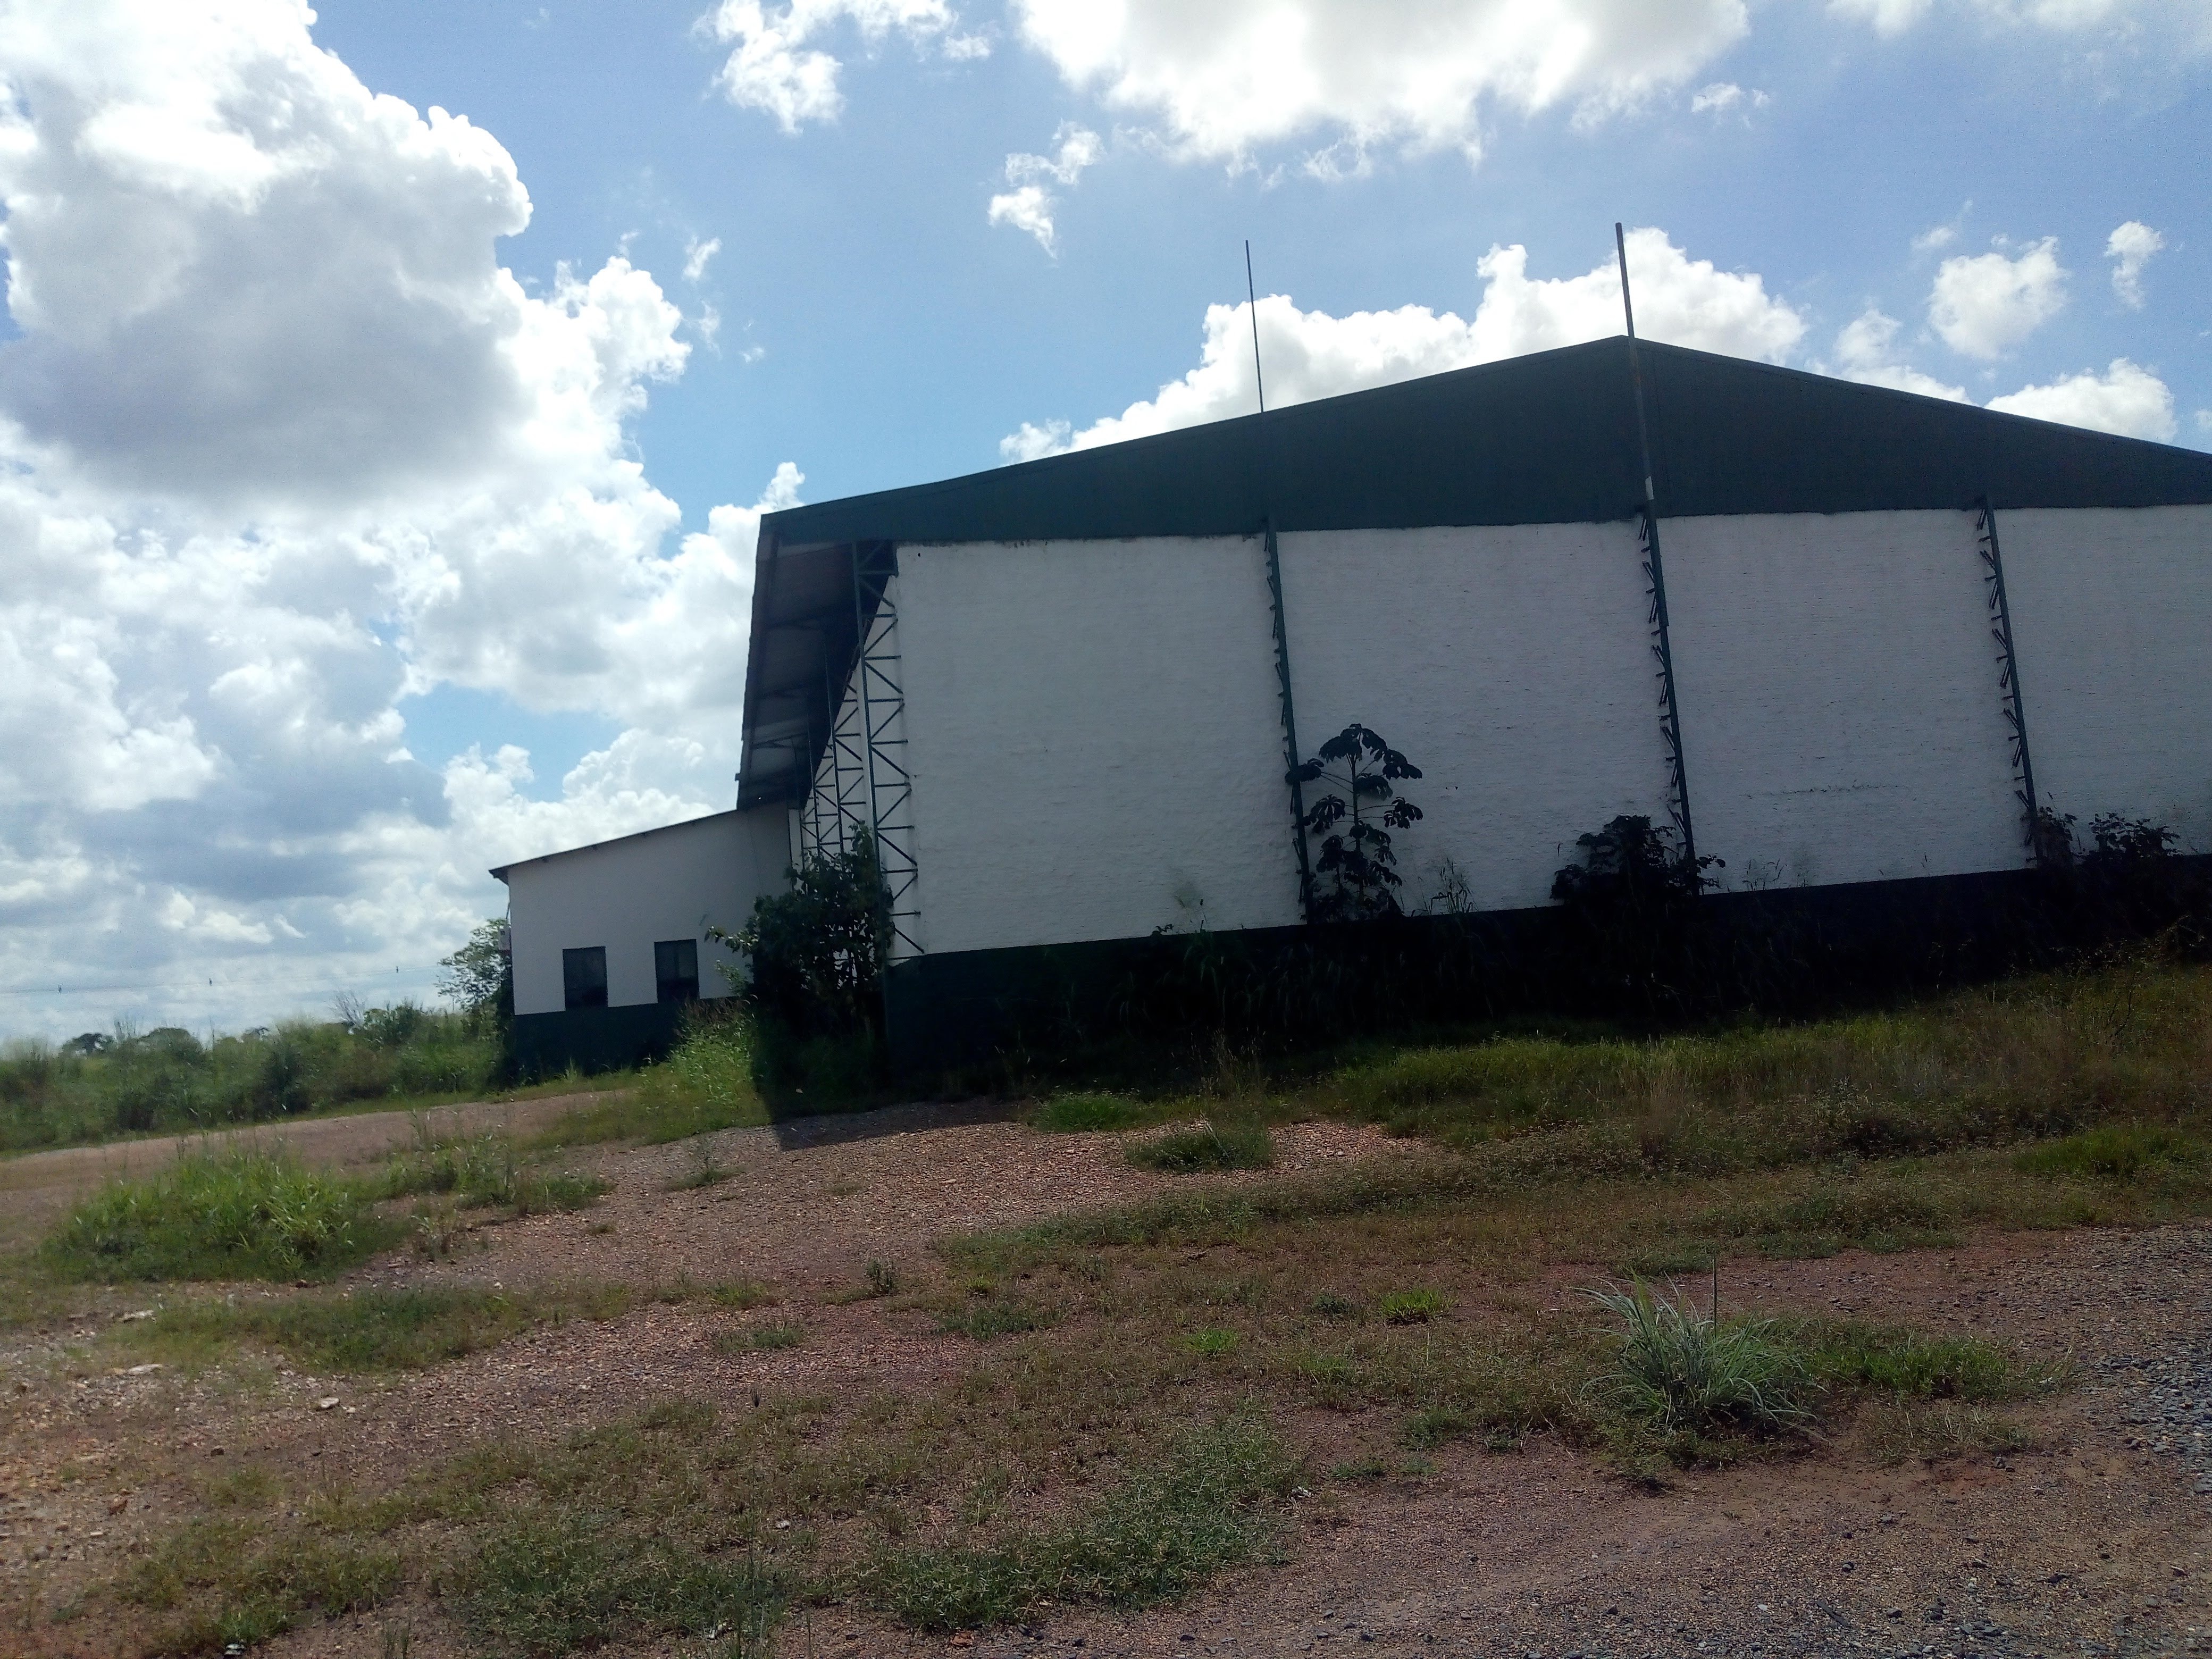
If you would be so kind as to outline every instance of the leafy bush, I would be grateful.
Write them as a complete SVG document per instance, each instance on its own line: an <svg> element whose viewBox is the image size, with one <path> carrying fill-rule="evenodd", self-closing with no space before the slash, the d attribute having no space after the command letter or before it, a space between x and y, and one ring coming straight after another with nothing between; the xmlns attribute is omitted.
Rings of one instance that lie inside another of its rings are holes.
<svg viewBox="0 0 2212 1659"><path fill-rule="evenodd" d="M1185 1174L1221 1170L1272 1168L1273 1158L1273 1138L1265 1124L1251 1122L1221 1125L1209 1121L1195 1127L1125 1144L1125 1156L1132 1164L1170 1173Z"/></svg>
<svg viewBox="0 0 2212 1659"><path fill-rule="evenodd" d="M40 1252L49 1267L65 1277L108 1281L327 1277L358 1262L390 1241L393 1230L370 1215L363 1189L345 1179L303 1167L279 1152L184 1155L150 1180L114 1180L75 1209Z"/></svg>
<svg viewBox="0 0 2212 1659"><path fill-rule="evenodd" d="M890 939L890 926L879 860L872 832L862 827L844 851L808 856L792 871L790 890L758 897L749 921L733 935L715 931L712 935L745 957L748 966L742 994L749 1006L800 1038L876 1030L881 1018L880 983Z"/></svg>
<svg viewBox="0 0 2212 1659"><path fill-rule="evenodd" d="M1310 917L1316 921L1365 921L1403 914L1397 893L1404 880L1396 872L1391 830L1406 829L1423 817L1419 808L1396 793L1396 782L1422 778L1422 772L1371 730L1354 722L1321 746L1316 757L1293 768L1288 778L1295 786L1323 781L1334 787L1307 807L1299 825L1301 836L1324 837L1312 872L1318 879L1310 896Z"/></svg>

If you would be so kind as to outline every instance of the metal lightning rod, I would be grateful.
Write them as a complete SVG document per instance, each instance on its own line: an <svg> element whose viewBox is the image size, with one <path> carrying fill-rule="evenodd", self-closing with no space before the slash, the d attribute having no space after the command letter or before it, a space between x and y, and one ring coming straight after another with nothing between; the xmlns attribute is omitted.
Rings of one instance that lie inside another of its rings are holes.
<svg viewBox="0 0 2212 1659"><path fill-rule="evenodd" d="M1642 468L1644 527L1652 599L1652 619L1656 635L1655 651L1660 665L1664 712L1663 730L1668 746L1678 822L1682 834L1684 866L1693 873L1698 872L1670 644L1671 636L1656 509L1655 481L1638 337L1635 330L1623 224L1616 221L1616 241Z"/></svg>
<svg viewBox="0 0 2212 1659"><path fill-rule="evenodd" d="M1293 846L1298 877L1301 921L1311 922L1313 908L1312 875L1305 832L1303 787L1297 773L1302 759L1297 736L1279 543L1272 520L1272 459L1265 422L1264 385L1249 239L1244 244L1254 346L1255 379L1261 420L1257 437L1261 456L1263 509L1262 529L1266 574L1270 596L1287 781L1293 812Z"/></svg>

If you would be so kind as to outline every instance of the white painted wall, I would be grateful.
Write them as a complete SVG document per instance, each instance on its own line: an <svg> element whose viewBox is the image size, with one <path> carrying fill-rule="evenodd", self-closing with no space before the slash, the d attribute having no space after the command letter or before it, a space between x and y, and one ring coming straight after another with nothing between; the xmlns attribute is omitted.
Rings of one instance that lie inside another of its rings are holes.
<svg viewBox="0 0 2212 1659"><path fill-rule="evenodd" d="M516 863L507 868L516 1013L559 1012L564 1006L562 952L566 949L604 945L607 952L610 1006L654 1002L657 995L653 944L689 936L698 942L701 995L717 998L728 990L715 965L732 958L705 934L709 925L733 929L747 920L756 896L782 889L789 861L787 808L779 804L744 811L729 811L601 844Z"/></svg>
<svg viewBox="0 0 2212 1659"><path fill-rule="evenodd" d="M1298 915L1263 555L1256 538L1168 539L900 548L899 626L927 947L935 952L1137 936L1198 920L1218 930L1295 923Z"/></svg>
<svg viewBox="0 0 2212 1659"><path fill-rule="evenodd" d="M1395 839L1407 908L1419 908L1437 890L1437 863L1447 854L1467 877L1478 909L1544 904L1555 872L1574 854L1574 838L1625 812L1664 818L1668 781L1635 530L1625 523L1297 533L1279 538L1299 740L1306 755L1353 720L1374 728L1425 774L1405 789L1425 816Z"/></svg>
<svg viewBox="0 0 2212 1659"><path fill-rule="evenodd" d="M1998 512L1997 518L2039 797L2057 812L2076 814L2084 837L2091 817L2109 811L2162 823L2179 832L2189 851L2212 852L2212 506L2124 510Z"/></svg>
<svg viewBox="0 0 2212 1659"><path fill-rule="evenodd" d="M1972 515L1962 511L1686 519L1662 521L1676 678L1698 852L1725 858L1728 885L1828 884L2019 867L2026 860L2021 810L2013 793L1995 647L1990 638Z"/></svg>

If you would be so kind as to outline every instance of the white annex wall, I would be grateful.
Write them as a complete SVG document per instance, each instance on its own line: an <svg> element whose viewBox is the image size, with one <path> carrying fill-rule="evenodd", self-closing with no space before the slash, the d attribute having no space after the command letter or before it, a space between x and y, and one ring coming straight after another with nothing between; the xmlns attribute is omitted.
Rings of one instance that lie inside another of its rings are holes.
<svg viewBox="0 0 2212 1659"><path fill-rule="evenodd" d="M1256 538L1167 539L901 547L898 586L900 648L927 950L936 952L1140 936L1164 926L1205 926L1224 929L1294 924L1298 915L1263 555Z"/></svg>
<svg viewBox="0 0 2212 1659"><path fill-rule="evenodd" d="M2016 868L2027 861L1972 514L1959 511L1664 520L1662 526L1677 687L1698 851L1725 859L1727 887L1827 884Z"/></svg>
<svg viewBox="0 0 2212 1659"><path fill-rule="evenodd" d="M2056 811L2076 816L2085 840L2090 818L2109 811L2161 823L2179 833L2187 851L2212 852L2212 506L2130 509L1996 512L2039 799Z"/></svg>
<svg viewBox="0 0 2212 1659"><path fill-rule="evenodd" d="M565 949L604 946L607 952L610 1006L650 1003L657 999L653 944L688 937L698 941L701 994L709 998L726 994L728 988L715 966L733 958L705 934L709 925L734 929L748 919L756 896L783 888L789 861L787 809L781 804L750 811L726 812L603 844L516 863L507 867L516 1013L559 1012L564 1006L562 954Z"/></svg>
<svg viewBox="0 0 2212 1659"><path fill-rule="evenodd" d="M1437 892L1447 854L1466 877L1474 908L1519 908L1547 903L1554 872L1575 855L1574 839L1624 812L1666 819L1667 775L1636 535L1629 524L1580 525L1289 533L1279 538L1299 741L1306 755L1352 721L1372 727L1425 772L1405 789L1425 817L1395 838L1407 908L1418 909Z"/></svg>

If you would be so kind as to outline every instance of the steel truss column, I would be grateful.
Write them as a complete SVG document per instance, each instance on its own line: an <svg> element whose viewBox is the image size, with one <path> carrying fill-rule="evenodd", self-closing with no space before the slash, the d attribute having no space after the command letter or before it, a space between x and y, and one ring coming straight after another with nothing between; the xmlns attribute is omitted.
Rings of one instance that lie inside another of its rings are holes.
<svg viewBox="0 0 2212 1659"><path fill-rule="evenodd" d="M1671 649L1670 628L1656 506L1648 500L1639 515L1639 548L1649 599L1648 623L1657 672L1661 725L1669 770L1669 813L1681 838L1683 859L1686 866L1695 871L1697 858Z"/></svg>
<svg viewBox="0 0 2212 1659"><path fill-rule="evenodd" d="M2040 859L2039 815L2021 690L1994 507L1986 495L1976 501L1977 545L1984 567L1986 605L1997 659L2002 713L2008 731L2009 757L2016 795L2023 811L2023 837L2032 858Z"/></svg>
<svg viewBox="0 0 2212 1659"><path fill-rule="evenodd" d="M920 942L918 879L912 806L913 791L903 723L904 702L896 598L896 550L890 543L854 546L852 562L857 638L854 704L863 785L858 799L876 844L892 933L889 954L893 963L924 954Z"/></svg>
<svg viewBox="0 0 2212 1659"><path fill-rule="evenodd" d="M1303 760L1297 735L1279 556L1276 533L1270 520L1263 527L1266 570L1272 609L1275 667L1277 671L1286 773L1293 814L1291 835L1298 876L1301 921L1311 921L1312 887L1302 787L1297 775Z"/></svg>

